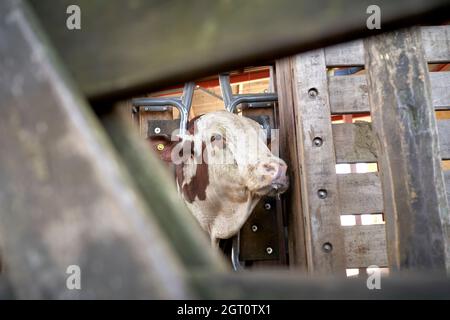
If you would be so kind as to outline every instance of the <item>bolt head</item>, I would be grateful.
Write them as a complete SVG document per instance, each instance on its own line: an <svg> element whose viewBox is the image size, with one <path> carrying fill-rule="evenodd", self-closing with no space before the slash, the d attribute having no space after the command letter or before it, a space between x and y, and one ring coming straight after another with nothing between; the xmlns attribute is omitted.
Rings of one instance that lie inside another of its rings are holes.
<svg viewBox="0 0 450 320"><path fill-rule="evenodd" d="M157 126L154 130L154 133L159 134L161 131L162 130L158 127Z"/></svg>
<svg viewBox="0 0 450 320"><path fill-rule="evenodd" d="M322 146L323 142L322 138L318 137L317 137L313 139L313 142L314 146L318 147Z"/></svg>
<svg viewBox="0 0 450 320"><path fill-rule="evenodd" d="M257 225L253 225L252 224L251 229L253 232L257 232L258 228Z"/></svg>
<svg viewBox="0 0 450 320"><path fill-rule="evenodd" d="M323 189L319 189L317 193L319 198L322 199L328 198L327 197L327 190Z"/></svg>
<svg viewBox="0 0 450 320"><path fill-rule="evenodd" d="M311 98L316 98L318 94L318 90L316 88L312 88L308 90L308 96Z"/></svg>
<svg viewBox="0 0 450 320"><path fill-rule="evenodd" d="M327 242L325 243L324 243L322 247L323 251L327 253L331 252L333 248L331 244L332 243Z"/></svg>
<svg viewBox="0 0 450 320"><path fill-rule="evenodd" d="M273 253L273 249L271 247L267 247L266 250L267 254L271 255Z"/></svg>
<svg viewBox="0 0 450 320"><path fill-rule="evenodd" d="M265 203L264 206L265 210L270 210L271 208L271 204L269 203Z"/></svg>

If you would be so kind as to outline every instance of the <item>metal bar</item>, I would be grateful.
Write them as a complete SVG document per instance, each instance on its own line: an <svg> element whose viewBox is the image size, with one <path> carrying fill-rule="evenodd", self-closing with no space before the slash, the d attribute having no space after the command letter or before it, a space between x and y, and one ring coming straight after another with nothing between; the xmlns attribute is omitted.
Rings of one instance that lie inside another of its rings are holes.
<svg viewBox="0 0 450 320"><path fill-rule="evenodd" d="M436 24L449 18L450 6L449 0L381 0L377 2L381 9L381 30L369 30L366 25L368 6L373 4L373 0L343 0L338 2L325 0L238 1L208 1L208 10L204 10L205 0L181 1L157 1L137 0L133 1L109 0L30 0L51 40L82 90L91 101L114 99L147 92L210 75L262 63L296 53L333 44L416 23L432 22ZM81 30L67 30L65 9L72 3L81 7Z"/></svg>
<svg viewBox="0 0 450 320"><path fill-rule="evenodd" d="M139 98L133 99L133 106L138 107L156 108L155 111L159 110L163 106L169 106L177 108L180 114L180 119L179 132L180 136L184 136L186 134L187 126L189 118L189 114L191 107L195 85L194 81L186 83L184 88L182 98L165 98L159 97L143 98Z"/></svg>
<svg viewBox="0 0 450 320"><path fill-rule="evenodd" d="M252 94L241 94L233 95L231 88L229 74L219 74L219 81L222 94L226 110L233 113L237 111L236 110L238 105L244 103L272 102L277 101L278 97L276 93Z"/></svg>

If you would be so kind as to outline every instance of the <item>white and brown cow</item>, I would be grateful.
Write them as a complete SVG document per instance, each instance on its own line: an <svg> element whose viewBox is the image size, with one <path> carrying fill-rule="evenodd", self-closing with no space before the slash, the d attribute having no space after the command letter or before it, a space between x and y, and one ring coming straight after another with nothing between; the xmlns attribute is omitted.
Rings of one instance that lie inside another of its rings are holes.
<svg viewBox="0 0 450 320"><path fill-rule="evenodd" d="M275 195L285 192L288 186L288 179L286 175L287 165L283 160L273 155L266 145L259 124L253 120L224 111L219 111L206 114L190 121L188 128L189 133L181 142L152 139L154 145L164 143L164 149L160 154L163 160L174 162L178 189L187 206L198 221L203 229L209 233L212 245L217 247L219 239L227 239L235 235L246 221L261 197L268 195Z"/></svg>

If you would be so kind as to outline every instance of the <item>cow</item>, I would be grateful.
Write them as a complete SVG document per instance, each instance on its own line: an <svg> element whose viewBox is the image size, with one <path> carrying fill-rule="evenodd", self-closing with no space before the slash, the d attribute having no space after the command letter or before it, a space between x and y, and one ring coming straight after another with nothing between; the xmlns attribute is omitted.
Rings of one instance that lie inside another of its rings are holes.
<svg viewBox="0 0 450 320"><path fill-rule="evenodd" d="M188 123L188 133L180 140L172 137L170 140L159 137L151 138L151 142L159 152L160 158L165 161L174 163L175 167L176 182L179 193L189 209L204 230L209 234L212 246L217 248L220 239L227 239L237 234L250 215L259 200L265 195L276 196L286 191L288 187L287 166L283 160L273 155L267 146L260 126L256 121L225 111L209 112L192 120Z"/></svg>

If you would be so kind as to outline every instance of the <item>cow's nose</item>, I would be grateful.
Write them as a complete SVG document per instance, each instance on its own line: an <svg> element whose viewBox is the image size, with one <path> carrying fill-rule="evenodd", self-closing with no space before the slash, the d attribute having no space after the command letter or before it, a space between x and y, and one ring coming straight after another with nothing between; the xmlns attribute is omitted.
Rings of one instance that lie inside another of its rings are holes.
<svg viewBox="0 0 450 320"><path fill-rule="evenodd" d="M274 182L280 181L280 183L284 181L286 176L287 166L285 163L279 162L271 162L267 163L263 163L262 166L261 170L263 171L264 175L270 177L270 179Z"/></svg>

